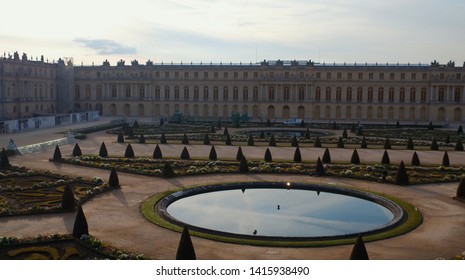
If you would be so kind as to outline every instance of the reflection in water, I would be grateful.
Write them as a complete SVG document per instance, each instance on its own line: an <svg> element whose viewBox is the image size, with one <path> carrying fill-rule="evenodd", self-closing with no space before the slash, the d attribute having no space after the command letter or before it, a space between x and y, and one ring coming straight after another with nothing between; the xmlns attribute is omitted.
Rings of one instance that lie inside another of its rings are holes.
<svg viewBox="0 0 465 280"><path fill-rule="evenodd" d="M290 191L283 189L247 189L247 191L237 190L228 190L205 193L184 198L172 203L167 209L171 216L185 223L209 229L240 234L268 236L303 237L331 236L357 233L371 230L381 227L391 221L394 216L392 212L383 206L363 199L330 193L295 189Z"/></svg>

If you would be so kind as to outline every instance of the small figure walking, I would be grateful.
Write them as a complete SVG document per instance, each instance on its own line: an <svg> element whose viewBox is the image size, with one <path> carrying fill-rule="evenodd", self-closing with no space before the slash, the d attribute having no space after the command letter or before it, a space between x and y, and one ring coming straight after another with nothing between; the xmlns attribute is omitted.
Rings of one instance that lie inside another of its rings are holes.
<svg viewBox="0 0 465 280"><path fill-rule="evenodd" d="M280 205L277 205L277 210L280 210Z"/></svg>

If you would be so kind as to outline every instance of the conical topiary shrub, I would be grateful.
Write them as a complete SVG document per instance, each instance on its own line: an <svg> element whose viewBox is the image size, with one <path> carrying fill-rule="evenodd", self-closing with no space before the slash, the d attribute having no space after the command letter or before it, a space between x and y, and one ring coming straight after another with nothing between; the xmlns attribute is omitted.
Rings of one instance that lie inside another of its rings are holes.
<svg viewBox="0 0 465 280"><path fill-rule="evenodd" d="M153 158L156 159L161 159L162 157L162 153L160 148L158 144L155 147L155 148L153 152Z"/></svg>
<svg viewBox="0 0 465 280"><path fill-rule="evenodd" d="M146 139L144 135L142 133L139 137L139 138L138 142L142 144L145 144L146 143Z"/></svg>
<svg viewBox="0 0 465 280"><path fill-rule="evenodd" d="M427 129L429 130L433 130L434 128L432 121L431 123L430 121Z"/></svg>
<svg viewBox="0 0 465 280"><path fill-rule="evenodd" d="M403 186L409 185L409 180L406 168L403 161L401 161L401 162L398 169L395 180L395 184Z"/></svg>
<svg viewBox="0 0 465 280"><path fill-rule="evenodd" d="M129 158L134 158L135 154L134 156L134 151L130 143L128 143L128 144L125 151L124 157Z"/></svg>
<svg viewBox="0 0 465 280"><path fill-rule="evenodd" d="M184 133L181 143L185 145L188 145L189 143L189 141L187 135Z"/></svg>
<svg viewBox="0 0 465 280"><path fill-rule="evenodd" d="M227 126L226 125L223 132L223 136L224 134L225 136L230 134L229 133Z"/></svg>
<svg viewBox="0 0 465 280"><path fill-rule="evenodd" d="M265 162L272 162L272 157L271 152L268 147L265 152L264 159Z"/></svg>
<svg viewBox="0 0 465 280"><path fill-rule="evenodd" d="M431 145L431 150L439 150L439 148L438 144L436 140L436 138L433 138Z"/></svg>
<svg viewBox="0 0 465 280"><path fill-rule="evenodd" d="M208 134L206 133L204 137L203 144L206 145L210 145L210 141L211 142Z"/></svg>
<svg viewBox="0 0 465 280"><path fill-rule="evenodd" d="M117 173L116 169L113 167L111 170L108 182L108 185L113 188L120 187L118 174Z"/></svg>
<svg viewBox="0 0 465 280"><path fill-rule="evenodd" d="M272 133L270 137L269 144L267 145L272 146L276 146L276 143L275 138L273 134Z"/></svg>
<svg viewBox="0 0 465 280"><path fill-rule="evenodd" d="M175 176L174 171L171 166L170 163L166 162L162 170L162 177L166 178L170 178Z"/></svg>
<svg viewBox="0 0 465 280"><path fill-rule="evenodd" d="M300 123L300 127L303 128L305 127L305 123L303 119L302 119Z"/></svg>
<svg viewBox="0 0 465 280"><path fill-rule="evenodd" d="M186 160L190 159L190 157L187 147L184 147L181 153L180 158L184 160Z"/></svg>
<svg viewBox="0 0 465 280"><path fill-rule="evenodd" d="M88 226L88 224L82 208L79 204L78 209L74 223L72 236L75 238L80 239L82 235L89 235Z"/></svg>
<svg viewBox="0 0 465 280"><path fill-rule="evenodd" d="M216 150L214 146L212 146L209 154L209 160L217 160L217 155Z"/></svg>
<svg viewBox="0 0 465 280"><path fill-rule="evenodd" d="M461 138L459 138L456 143L456 144L454 148L455 151L464 151L464 148L461 140L459 139Z"/></svg>
<svg viewBox="0 0 465 280"><path fill-rule="evenodd" d="M458 198L465 199L465 177L462 177L459 184L457 189L456 196Z"/></svg>
<svg viewBox="0 0 465 280"><path fill-rule="evenodd" d="M243 155L242 151L241 146L239 146L236 154L236 160L240 161L241 160L242 160Z"/></svg>
<svg viewBox="0 0 465 280"><path fill-rule="evenodd" d="M317 136L314 143L314 147L319 147L317 148L322 147L322 144L320 139L319 136Z"/></svg>
<svg viewBox="0 0 465 280"><path fill-rule="evenodd" d="M270 119L267 119L266 124L267 127L271 127L271 123Z"/></svg>
<svg viewBox="0 0 465 280"><path fill-rule="evenodd" d="M344 142L342 137L339 137L338 140L337 144L337 148L344 148Z"/></svg>
<svg viewBox="0 0 465 280"><path fill-rule="evenodd" d="M421 164L418 156L416 152L414 152L412 156L411 163L412 165L416 166L420 166Z"/></svg>
<svg viewBox="0 0 465 280"><path fill-rule="evenodd" d="M446 144L450 144L451 141L450 136L447 136L445 142Z"/></svg>
<svg viewBox="0 0 465 280"><path fill-rule="evenodd" d="M247 140L247 145L250 146L254 146L254 139L252 135L250 135Z"/></svg>
<svg viewBox="0 0 465 280"><path fill-rule="evenodd" d="M62 155L60 149L58 145L56 145L53 156L53 160L60 160L62 159Z"/></svg>
<svg viewBox="0 0 465 280"><path fill-rule="evenodd" d="M295 161L293 162L297 162L300 163L302 160L301 153L299 147L296 147L294 154L293 160Z"/></svg>
<svg viewBox="0 0 465 280"><path fill-rule="evenodd" d="M135 120L133 124L133 128L139 128L139 125L137 120Z"/></svg>
<svg viewBox="0 0 465 280"><path fill-rule="evenodd" d="M225 145L232 145L232 143L231 138L229 134L226 135Z"/></svg>
<svg viewBox="0 0 465 280"><path fill-rule="evenodd" d="M414 145L413 140L410 136L408 139L407 145L407 149L409 150L413 150L414 149Z"/></svg>
<svg viewBox="0 0 465 280"><path fill-rule="evenodd" d="M322 158L321 161L324 163L329 164L331 163L331 159L330 152L328 148L326 148Z"/></svg>
<svg viewBox="0 0 465 280"><path fill-rule="evenodd" d="M318 157L316 165L316 172L315 170L316 175L321 176L325 175L325 170L322 162L320 158L321 157Z"/></svg>
<svg viewBox="0 0 465 280"><path fill-rule="evenodd" d="M265 132L262 130L260 133L259 138L261 139L265 139Z"/></svg>
<svg viewBox="0 0 465 280"><path fill-rule="evenodd" d="M119 131L117 138L117 143L124 143L124 136L122 131Z"/></svg>
<svg viewBox="0 0 465 280"><path fill-rule="evenodd" d="M342 136L344 139L348 138L348 133L345 127L342 134Z"/></svg>
<svg viewBox="0 0 465 280"><path fill-rule="evenodd" d="M77 204L76 201L72 187L69 185L65 185L62 197L61 208L65 210L75 210Z"/></svg>
<svg viewBox="0 0 465 280"><path fill-rule="evenodd" d="M134 132L133 128L129 128L128 131L128 137L130 138L134 138Z"/></svg>
<svg viewBox="0 0 465 280"><path fill-rule="evenodd" d="M102 157L108 157L108 152L106 146L104 142L102 142L102 143L99 150L99 156Z"/></svg>
<svg viewBox="0 0 465 280"><path fill-rule="evenodd" d="M249 171L248 163L245 157L243 156L242 156L239 166L239 172L242 173L248 173Z"/></svg>
<svg viewBox="0 0 465 280"><path fill-rule="evenodd" d="M82 152L78 143L75 143L72 153L73 158L74 157L78 156L82 156Z"/></svg>
<svg viewBox="0 0 465 280"><path fill-rule="evenodd" d="M385 140L384 145L384 149L389 149L393 148L391 146L390 139L387 137Z"/></svg>
<svg viewBox="0 0 465 280"><path fill-rule="evenodd" d="M369 260L368 254L362 237L363 236L359 235L355 243L350 256L350 260Z"/></svg>
<svg viewBox="0 0 465 280"><path fill-rule="evenodd" d="M385 150L382 157L381 164L386 165L390 165L390 160L387 150Z"/></svg>
<svg viewBox="0 0 465 280"><path fill-rule="evenodd" d="M308 140L309 138L310 140L310 135L309 128L307 128L305 134L304 135L304 139Z"/></svg>
<svg viewBox="0 0 465 280"><path fill-rule="evenodd" d="M364 135L361 142L361 146L359 146L363 149L366 149L367 147L367 142L365 137Z"/></svg>
<svg viewBox="0 0 465 280"><path fill-rule="evenodd" d="M167 144L167 140L165 134L166 133L162 133L160 139L160 144Z"/></svg>
<svg viewBox="0 0 465 280"><path fill-rule="evenodd" d="M299 143L295 135L294 135L292 139L291 140L291 145L292 147L296 147L300 144Z"/></svg>
<svg viewBox="0 0 465 280"><path fill-rule="evenodd" d="M457 133L459 135L463 134L463 129L461 124L458 128Z"/></svg>
<svg viewBox="0 0 465 280"><path fill-rule="evenodd" d="M355 150L354 148L353 153L351 157L351 164L358 164L356 165L360 164L360 158L356 149Z"/></svg>
<svg viewBox="0 0 465 280"><path fill-rule="evenodd" d="M442 166L447 167L451 164L450 163L448 153L449 152L445 151L443 157L442 162Z"/></svg>
<svg viewBox="0 0 465 280"><path fill-rule="evenodd" d="M5 149L6 148L2 148L2 151L0 157L0 169L3 169L8 167L12 165L10 163L9 161L7 153Z"/></svg>
<svg viewBox="0 0 465 280"><path fill-rule="evenodd" d="M185 225L181 236L176 255L176 260L196 260L196 256L194 248L188 229L189 228Z"/></svg>

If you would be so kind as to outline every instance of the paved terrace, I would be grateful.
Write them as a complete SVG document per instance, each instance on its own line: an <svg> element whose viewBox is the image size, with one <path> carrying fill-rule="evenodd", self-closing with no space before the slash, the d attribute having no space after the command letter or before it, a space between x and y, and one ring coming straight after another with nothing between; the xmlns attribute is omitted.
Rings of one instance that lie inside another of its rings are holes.
<svg viewBox="0 0 465 280"><path fill-rule="evenodd" d="M450 258L465 251L465 205L453 199L458 183L434 184L404 187L357 180L326 177L316 177L289 175L257 174L218 175L181 177L169 179L141 176L118 172L122 188L101 195L84 204L83 208L88 221L90 234L114 246L158 259L174 259L181 234L157 226L147 221L139 211L140 204L152 195L164 191L182 188L186 186L224 182L259 181L282 181L330 184L355 187L393 195L412 203L421 211L424 217L424 222L419 228L405 235L385 240L367 243L366 246L371 259L434 259L439 257ZM338 246L322 248L281 248L248 246L223 243L192 237L198 259L348 259L353 245ZM71 233L76 213L63 213L0 218L0 236L26 237L56 233ZM38 153L11 157L10 161L14 164L36 169L46 169L75 176L108 178L110 171L50 162L47 160L52 157L53 148ZM97 154L102 140L106 144L109 154L123 155L127 144L116 143L116 136L101 132L89 134L87 140L77 140L83 152ZM65 135L54 133L67 131L67 127L58 128L7 135L0 135L0 144L6 146L10 137L20 146L60 138ZM441 164L443 151L418 151L422 163ZM379 162L384 150L360 149L359 154L362 161ZM274 159L291 159L295 148L289 147L269 147ZM412 151L389 150L389 154L392 164L402 161L410 162ZM266 147L241 146L248 159L262 159L265 151ZM302 158L306 160L315 160L324 153L324 148L301 148ZM197 145L187 145L191 158L209 155L210 146ZM184 145L167 144L160 145L164 156L179 156ZM219 158L235 157L238 146L215 146ZM154 148L152 144L133 144L136 156L151 156ZM349 161L353 149L331 149L331 155L333 159ZM465 157L463 152L449 152L450 163L465 165ZM73 145L69 144L60 147L63 155L71 154Z"/></svg>

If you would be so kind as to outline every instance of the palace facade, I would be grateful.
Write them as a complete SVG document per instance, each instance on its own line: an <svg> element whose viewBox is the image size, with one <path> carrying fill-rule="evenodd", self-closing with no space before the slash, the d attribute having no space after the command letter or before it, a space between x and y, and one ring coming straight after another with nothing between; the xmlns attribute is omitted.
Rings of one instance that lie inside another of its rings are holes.
<svg viewBox="0 0 465 280"><path fill-rule="evenodd" d="M0 115L3 119L23 117L34 114L49 114L83 110L98 110L103 116L118 116L148 118L171 117L176 111L191 119L206 120L229 119L234 112L257 121L275 120L282 121L292 118L298 118L307 121L416 122L457 123L464 121L464 107L465 67L456 67L452 61L444 65L434 61L430 65L410 64L405 65L377 64L317 64L311 61L265 61L255 64L155 64L149 60L142 66L135 60L128 65L122 60L112 67L108 61L98 66L73 66L71 61L60 60L56 63L47 63L43 61L32 61L16 56L0 59L0 94L1 102Z"/></svg>

